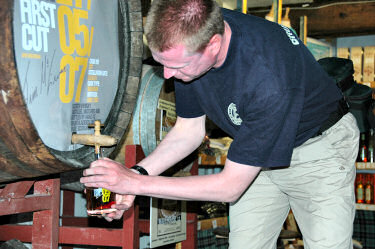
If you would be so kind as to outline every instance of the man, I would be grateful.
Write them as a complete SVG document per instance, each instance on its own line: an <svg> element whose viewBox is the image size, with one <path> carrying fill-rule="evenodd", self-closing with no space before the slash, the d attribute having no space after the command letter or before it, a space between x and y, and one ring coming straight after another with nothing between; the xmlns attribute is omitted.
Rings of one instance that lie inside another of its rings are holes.
<svg viewBox="0 0 375 249"><path fill-rule="evenodd" d="M355 159L357 154L359 132L354 118L347 110L339 90L318 64L308 50L289 29L263 19L219 8L214 0L154 0L147 18L145 33L154 59L163 65L165 78L175 77L177 123L154 151L136 167L130 170L108 159L93 162L80 181L88 187L103 187L119 194L117 212L108 215L107 219L120 218L124 210L131 205L135 194L172 199L230 202L230 231L229 244L232 249L257 249L276 248L276 241L288 212L292 209L303 235L305 247L314 249L325 248L352 248L351 235L355 209L354 198ZM205 119L206 115L234 139L229 150L223 171L218 174L175 178L157 176L196 149L200 144L205 134Z"/></svg>

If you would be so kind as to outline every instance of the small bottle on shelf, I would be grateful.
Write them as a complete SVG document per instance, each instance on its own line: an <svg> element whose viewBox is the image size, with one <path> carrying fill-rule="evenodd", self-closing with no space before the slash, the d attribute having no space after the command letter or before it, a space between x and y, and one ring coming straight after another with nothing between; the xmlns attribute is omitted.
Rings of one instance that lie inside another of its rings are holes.
<svg viewBox="0 0 375 249"><path fill-rule="evenodd" d="M373 176L372 174L368 174L366 175L365 196L365 203L368 204L373 204L374 202L374 191L373 180Z"/></svg>
<svg viewBox="0 0 375 249"><path fill-rule="evenodd" d="M374 163L375 158L374 157L374 129L370 129L369 134L368 140L367 157L367 161L371 163Z"/></svg>
<svg viewBox="0 0 375 249"><path fill-rule="evenodd" d="M357 162L367 162L367 158L368 150L366 143L366 133L361 133L360 136L359 151L357 159Z"/></svg>
<svg viewBox="0 0 375 249"><path fill-rule="evenodd" d="M356 202L359 203L364 203L365 196L364 195L363 177L363 174L357 174L356 185Z"/></svg>

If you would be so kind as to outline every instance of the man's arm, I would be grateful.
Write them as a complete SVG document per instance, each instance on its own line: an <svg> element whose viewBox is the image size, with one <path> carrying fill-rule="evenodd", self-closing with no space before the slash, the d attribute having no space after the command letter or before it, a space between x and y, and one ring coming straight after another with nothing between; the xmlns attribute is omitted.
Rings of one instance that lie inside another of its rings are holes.
<svg viewBox="0 0 375 249"><path fill-rule="evenodd" d="M199 200L225 202L232 202L238 199L258 174L261 168L242 164L236 163L227 159L223 171L217 174L209 175L180 177L147 176L138 174L122 166L120 163L108 159L106 160L98 160L92 163L90 168L84 171L84 177L80 180L87 187L101 187L122 195L141 195L171 199L188 200Z"/></svg>
<svg viewBox="0 0 375 249"><path fill-rule="evenodd" d="M178 117L174 126L152 153L140 162L138 164L146 169L149 175L158 175L184 158L194 151L202 142L205 135L205 115L195 118L184 118Z"/></svg>
<svg viewBox="0 0 375 249"><path fill-rule="evenodd" d="M256 177L262 167L252 166L236 163L227 159L223 171L217 174L197 176L179 177L172 177L150 176L152 177L139 176L139 179L134 183L133 188L129 191L134 191L136 195L142 195L162 198L184 200L196 200L222 202L233 202L237 200Z"/></svg>
<svg viewBox="0 0 375 249"><path fill-rule="evenodd" d="M140 175L122 166L121 164L108 159L104 160L98 160L92 163L89 169L84 170L84 177L80 180L88 187L102 187L119 194L126 195L141 195L171 199L190 200L204 200L209 201L232 202L238 199L250 184L254 180L261 168L237 163L227 159L223 171L218 174L197 176L181 177L168 177L156 176L189 154L200 145L205 134L205 116L191 119L179 118L173 128L158 146L156 150L138 164L148 171L150 176Z"/></svg>
<svg viewBox="0 0 375 249"><path fill-rule="evenodd" d="M178 117L175 125L154 151L146 158L137 164L142 166L147 170L149 175L158 175L188 155L200 145L205 135L205 115L197 118L189 118L189 119ZM104 172L99 176L94 176L86 178L82 178L81 182L86 184L87 187L95 183L106 182L112 185L110 190L116 193L116 204L111 207L116 209L116 211L104 217L109 221L121 218L125 210L131 207L135 197L134 193L123 194L121 181L124 181L123 185L126 186L126 183L130 183L134 180L132 178L125 182L126 176L136 178L138 172L126 169L120 164L109 159L99 160L91 164L91 169L84 171L84 175L87 176L98 173L98 169L103 169ZM92 171L92 167L97 167Z"/></svg>

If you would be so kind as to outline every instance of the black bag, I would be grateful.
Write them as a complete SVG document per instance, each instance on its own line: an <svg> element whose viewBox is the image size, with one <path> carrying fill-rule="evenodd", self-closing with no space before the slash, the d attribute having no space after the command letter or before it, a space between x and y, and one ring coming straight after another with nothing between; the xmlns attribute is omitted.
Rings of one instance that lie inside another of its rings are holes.
<svg viewBox="0 0 375 249"><path fill-rule="evenodd" d="M372 111L374 106L374 102L372 98L372 88L362 84L359 84L355 81L353 76L354 72L353 62L349 59L340 58L334 57L327 57L318 60L319 64L323 67L328 74L330 76L335 80L337 85L341 90L343 94L344 98L347 102L349 106L349 111L355 116L360 132L367 132L371 128L375 128L375 117Z"/></svg>

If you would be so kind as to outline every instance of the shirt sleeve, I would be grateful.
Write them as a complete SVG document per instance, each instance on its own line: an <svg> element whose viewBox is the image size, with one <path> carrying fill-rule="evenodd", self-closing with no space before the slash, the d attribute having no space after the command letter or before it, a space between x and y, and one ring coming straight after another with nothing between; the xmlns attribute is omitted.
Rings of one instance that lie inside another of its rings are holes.
<svg viewBox="0 0 375 249"><path fill-rule="evenodd" d="M245 113L240 128L233 141L228 152L228 159L238 163L254 166L267 167L274 167L289 166L294 146L299 123L303 106L303 91L300 89L290 89L282 92L274 93L269 95L259 94L255 96L245 104L247 106L243 108Z"/></svg>
<svg viewBox="0 0 375 249"><path fill-rule="evenodd" d="M176 105L176 112L177 116L185 118L192 118L199 117L205 114L200 105L193 88L192 84L194 84L197 82L187 83L182 82L178 81L175 81L175 85Z"/></svg>

